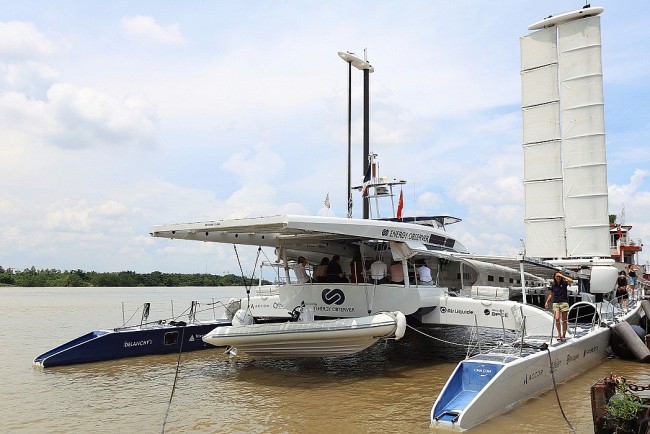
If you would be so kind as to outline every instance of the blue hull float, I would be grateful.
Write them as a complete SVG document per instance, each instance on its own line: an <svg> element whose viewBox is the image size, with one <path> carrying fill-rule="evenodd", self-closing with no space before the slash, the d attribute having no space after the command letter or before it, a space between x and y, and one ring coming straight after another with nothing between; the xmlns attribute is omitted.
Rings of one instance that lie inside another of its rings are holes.
<svg viewBox="0 0 650 434"><path fill-rule="evenodd" d="M204 343L202 337L217 327L232 324L228 319L187 323L180 321L171 321L167 324L163 321L138 326L118 328L111 330L96 330L79 337L46 352L36 357L33 363L44 368L134 357L184 352L215 348L214 346ZM148 315L148 302L145 306L146 315Z"/></svg>

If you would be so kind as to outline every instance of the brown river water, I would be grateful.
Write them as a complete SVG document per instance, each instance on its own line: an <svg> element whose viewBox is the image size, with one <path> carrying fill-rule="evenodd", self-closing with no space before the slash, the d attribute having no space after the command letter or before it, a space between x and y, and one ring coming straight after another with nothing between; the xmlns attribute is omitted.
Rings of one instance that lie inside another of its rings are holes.
<svg viewBox="0 0 650 434"><path fill-rule="evenodd" d="M180 314L193 299L203 302L201 315L215 315L206 303L246 295L242 288L0 288L2 381L0 388L0 432L17 433L190 433L382 433L386 432L433 433L440 432L429 427L429 415L433 402L456 365L465 355L463 350L412 332L397 342L380 343L359 354L341 358L279 360L250 358L240 353L234 361L217 349L182 354L176 386L170 403L179 355L152 356L45 369L32 366L34 356L94 329L109 329L120 326L145 301L153 302L150 319L168 318L172 299L176 315ZM589 387L612 371L642 385L650 384L649 365L615 359L607 359L568 382L558 385L560 400L568 419L578 433L593 433ZM495 418L471 430L477 433L521 433L570 432L562 417L554 391L550 391L518 408ZM467 337L468 331L462 327L431 330L440 339L459 342ZM156 314L158 308L166 314Z"/></svg>

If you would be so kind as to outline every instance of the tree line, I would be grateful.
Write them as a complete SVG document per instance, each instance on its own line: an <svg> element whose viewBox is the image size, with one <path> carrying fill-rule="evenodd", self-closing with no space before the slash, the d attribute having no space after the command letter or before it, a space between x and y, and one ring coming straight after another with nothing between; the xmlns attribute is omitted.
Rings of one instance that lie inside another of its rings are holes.
<svg viewBox="0 0 650 434"><path fill-rule="evenodd" d="M63 271L52 269L44 269L38 270L34 267L20 271L0 266L0 286L41 287L154 287L166 286L171 287L196 286L244 286L257 285L259 281L232 274L225 275L166 273L156 271L149 273L138 273L131 271L109 272L100 272L77 270L67 270ZM263 284L270 284L270 282L263 280Z"/></svg>

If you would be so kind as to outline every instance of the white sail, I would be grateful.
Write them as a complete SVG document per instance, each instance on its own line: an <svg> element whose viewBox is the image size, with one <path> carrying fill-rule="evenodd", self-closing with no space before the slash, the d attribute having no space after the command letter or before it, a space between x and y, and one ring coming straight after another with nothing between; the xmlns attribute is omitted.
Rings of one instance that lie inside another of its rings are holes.
<svg viewBox="0 0 650 434"><path fill-rule="evenodd" d="M604 120L604 108L601 51L600 17L596 16L569 22L558 27L558 46L560 65L559 69L561 104L562 154L565 205L567 256L609 256L609 232Z"/></svg>
<svg viewBox="0 0 650 434"><path fill-rule="evenodd" d="M558 79L558 58L556 29L552 28L535 32L520 39L521 53L521 62L523 134L525 206L526 255L536 257L563 257L566 249L563 196L561 149L560 102Z"/></svg>
<svg viewBox="0 0 650 434"><path fill-rule="evenodd" d="M520 39L521 59L525 205L526 254L533 257L548 258L597 256L609 256L609 236L602 80L600 29L600 18L596 16L568 22L534 32Z"/></svg>

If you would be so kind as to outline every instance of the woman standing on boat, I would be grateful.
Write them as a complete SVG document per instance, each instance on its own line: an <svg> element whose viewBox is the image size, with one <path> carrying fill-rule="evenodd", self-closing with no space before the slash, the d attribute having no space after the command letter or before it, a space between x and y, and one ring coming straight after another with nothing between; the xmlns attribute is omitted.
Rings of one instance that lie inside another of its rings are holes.
<svg viewBox="0 0 650 434"><path fill-rule="evenodd" d="M629 279L629 283L628 288L632 294L633 296L636 287L637 281L637 276L636 272L639 268L636 266L632 264L628 264L627 269L627 274Z"/></svg>
<svg viewBox="0 0 650 434"><path fill-rule="evenodd" d="M558 334L557 339L559 341L564 341L566 338L566 333L568 326L568 322L567 318L569 309L568 298L568 285L573 283L572 279L556 271L551 288L551 292L548 297L545 304L545 308L548 309L549 302L553 301L553 310L555 313L555 321Z"/></svg>

